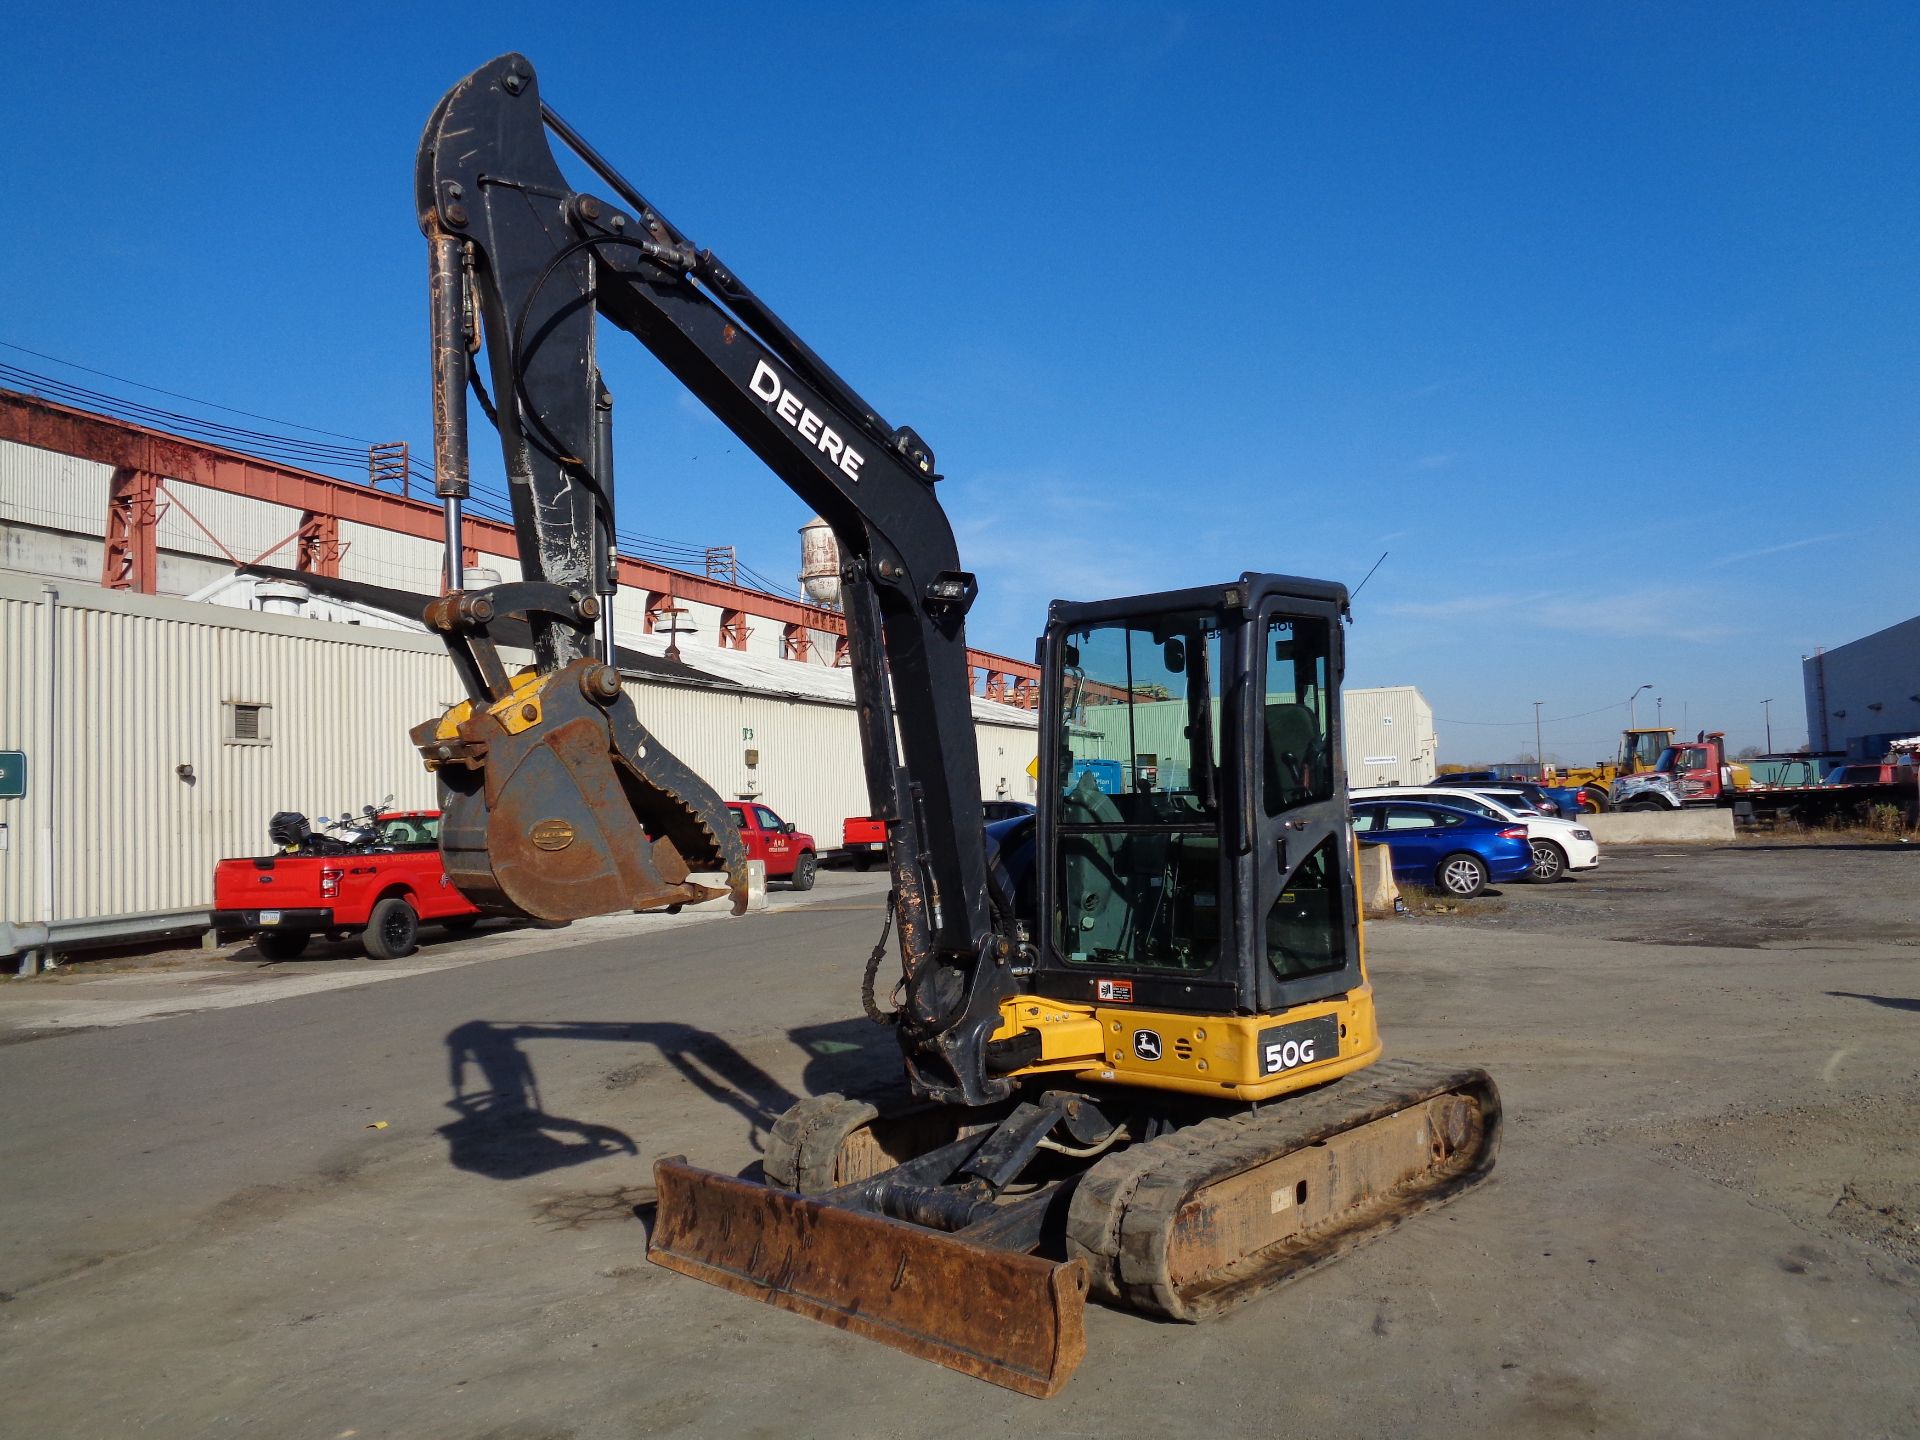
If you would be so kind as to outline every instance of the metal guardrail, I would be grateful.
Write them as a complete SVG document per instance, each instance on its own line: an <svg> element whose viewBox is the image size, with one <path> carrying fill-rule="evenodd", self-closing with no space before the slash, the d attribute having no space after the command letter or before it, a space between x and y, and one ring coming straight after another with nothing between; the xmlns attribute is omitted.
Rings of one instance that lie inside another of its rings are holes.
<svg viewBox="0 0 1920 1440"><path fill-rule="evenodd" d="M0 960L21 956L19 974L30 975L51 962L50 956L133 940L212 931L211 911L204 908L41 922L0 922Z"/></svg>

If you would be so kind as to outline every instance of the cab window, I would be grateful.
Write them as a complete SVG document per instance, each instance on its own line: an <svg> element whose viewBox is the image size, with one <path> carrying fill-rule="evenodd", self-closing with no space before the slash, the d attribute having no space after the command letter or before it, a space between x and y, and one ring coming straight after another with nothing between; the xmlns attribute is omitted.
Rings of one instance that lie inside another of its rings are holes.
<svg viewBox="0 0 1920 1440"><path fill-rule="evenodd" d="M382 843L392 845L429 845L437 843L439 826L438 817L397 817L384 823L381 834Z"/></svg>
<svg viewBox="0 0 1920 1440"><path fill-rule="evenodd" d="M755 813L761 827L769 831L784 832L785 828L784 822L771 810L763 806L755 806Z"/></svg>
<svg viewBox="0 0 1920 1440"><path fill-rule="evenodd" d="M1263 795L1266 812L1272 816L1301 805L1330 799L1333 793L1332 712L1327 698L1330 634L1326 621L1276 616L1269 624L1266 638L1267 672L1264 715Z"/></svg>

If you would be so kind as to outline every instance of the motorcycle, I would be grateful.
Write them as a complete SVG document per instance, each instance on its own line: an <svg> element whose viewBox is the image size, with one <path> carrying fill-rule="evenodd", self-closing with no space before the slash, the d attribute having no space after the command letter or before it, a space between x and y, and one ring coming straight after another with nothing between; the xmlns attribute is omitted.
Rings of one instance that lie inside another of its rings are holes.
<svg viewBox="0 0 1920 1440"><path fill-rule="evenodd" d="M318 816L316 830L305 815L299 812L276 812L268 822L269 839L281 853L292 855L340 855L391 847L383 846L379 816L393 804L394 796L390 794L377 805L369 805L357 811L345 811L338 817Z"/></svg>

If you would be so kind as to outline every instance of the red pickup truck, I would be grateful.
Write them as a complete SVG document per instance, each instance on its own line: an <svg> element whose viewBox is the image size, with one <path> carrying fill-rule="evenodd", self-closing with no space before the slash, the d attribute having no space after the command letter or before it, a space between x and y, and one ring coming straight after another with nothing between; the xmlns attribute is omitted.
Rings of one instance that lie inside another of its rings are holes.
<svg viewBox="0 0 1920 1440"><path fill-rule="evenodd" d="M316 933L337 939L357 932L369 957L392 960L414 952L421 921L436 921L456 930L472 926L480 914L448 881L438 847L438 811L382 812L375 818L367 843L338 847L336 853L313 853L292 847L276 856L219 860L215 869L213 925L219 932L249 932L260 953L274 960L300 956Z"/></svg>
<svg viewBox="0 0 1920 1440"><path fill-rule="evenodd" d="M869 817L847 817L843 823L842 853L852 858L856 870L866 871L875 860L885 861L887 833L885 820Z"/></svg>
<svg viewBox="0 0 1920 1440"><path fill-rule="evenodd" d="M765 861L768 880L786 880L792 889L802 891L812 889L817 869L817 849L813 836L797 830L768 807L754 802L727 801L728 807L733 813L747 851L747 859Z"/></svg>

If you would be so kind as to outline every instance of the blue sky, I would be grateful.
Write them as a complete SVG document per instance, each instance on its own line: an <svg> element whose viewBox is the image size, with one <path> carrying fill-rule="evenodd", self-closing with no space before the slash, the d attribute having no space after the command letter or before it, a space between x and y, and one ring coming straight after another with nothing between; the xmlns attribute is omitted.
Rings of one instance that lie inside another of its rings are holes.
<svg viewBox="0 0 1920 1440"><path fill-rule="evenodd" d="M0 124L11 194L0 236L0 338L234 406L361 436L428 442L424 251L410 210L412 154L431 104L461 75L509 47L533 58L548 98L699 243L714 249L889 417L932 441L965 560L981 574L975 643L1027 654L1047 601L1208 582L1252 567L1357 581L1391 552L1355 605L1349 684L1418 683L1441 716L1443 759L1500 759L1532 748L1532 700L1546 703L1550 753L1574 761L1610 750L1631 689L1651 681L1668 714L1754 742L1770 695L1777 746L1802 740L1799 658L1915 614L1913 471L1920 444L1920 119L1920 10L1896 5L956 5L611 7L158 7L109 4L16 14ZM615 338L604 349L619 403L622 526L695 543L732 543L762 573L791 576L804 510L638 349Z"/></svg>

